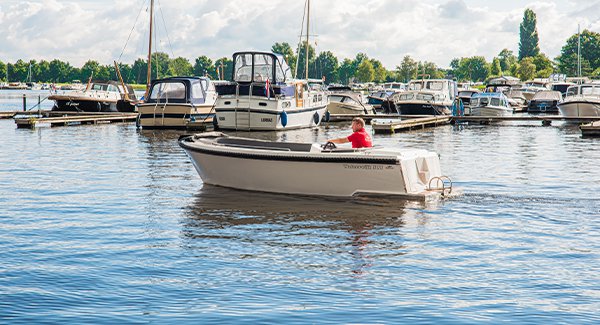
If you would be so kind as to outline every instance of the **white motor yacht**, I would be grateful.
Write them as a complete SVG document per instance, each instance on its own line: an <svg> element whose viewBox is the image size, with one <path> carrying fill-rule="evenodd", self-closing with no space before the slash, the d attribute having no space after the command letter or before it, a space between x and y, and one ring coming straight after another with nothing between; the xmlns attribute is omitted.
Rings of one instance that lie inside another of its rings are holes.
<svg viewBox="0 0 600 325"><path fill-rule="evenodd" d="M558 104L558 109L561 115L567 117L581 117L600 116L600 84L589 83L591 84L585 84L568 87L564 101Z"/></svg>
<svg viewBox="0 0 600 325"><path fill-rule="evenodd" d="M133 88L129 85L123 85L115 81L105 81L95 80L89 82L86 88L80 92L80 90L53 94L47 98L53 100L55 104L52 110L59 111L99 112L133 112L136 107L132 104L136 97Z"/></svg>
<svg viewBox="0 0 600 325"><path fill-rule="evenodd" d="M446 115L450 114L452 105L457 96L457 87L455 81L446 79L422 79L410 81L408 85L408 91L399 94L395 99L394 105L402 115Z"/></svg>
<svg viewBox="0 0 600 325"><path fill-rule="evenodd" d="M189 136L182 136L179 140L179 145L185 150L204 183L246 190L293 194L347 197L358 195L396 195L419 199L427 199L451 192L451 182L442 174L438 155L434 152L416 149L393 150L382 148L340 149L330 142L323 146L309 143L285 143L227 136L219 132L212 132Z"/></svg>
<svg viewBox="0 0 600 325"><path fill-rule="evenodd" d="M352 91L350 87L344 86L342 87L329 87L327 91L330 91L329 98L329 104L327 107L327 111L331 114L374 114L375 112L373 106L368 104L363 103L361 95Z"/></svg>
<svg viewBox="0 0 600 325"><path fill-rule="evenodd" d="M218 97L215 107L219 128L226 130L276 130L313 127L319 125L328 105L329 101L321 80L295 80L290 78L291 72L282 55L266 52L238 52L233 55L233 82L217 86Z"/></svg>
<svg viewBox="0 0 600 325"><path fill-rule="evenodd" d="M513 114L513 109L510 104L507 96L502 93L480 93L474 94L471 98L471 116L509 116Z"/></svg>
<svg viewBox="0 0 600 325"><path fill-rule="evenodd" d="M209 78L203 77L172 77L164 79L153 80L150 88L149 97L144 102L137 105L139 114L139 126L145 129L169 128L173 129L180 128L186 128L190 121L199 121L212 122L215 114L214 107L217 98L217 94L213 83Z"/></svg>

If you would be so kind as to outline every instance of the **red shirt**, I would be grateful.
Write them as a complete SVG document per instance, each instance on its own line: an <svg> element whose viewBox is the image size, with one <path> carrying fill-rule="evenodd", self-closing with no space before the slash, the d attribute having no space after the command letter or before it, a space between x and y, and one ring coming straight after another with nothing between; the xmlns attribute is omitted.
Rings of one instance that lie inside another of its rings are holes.
<svg viewBox="0 0 600 325"><path fill-rule="evenodd" d="M370 136L363 127L361 130L355 132L346 138L352 143L352 148L372 147L372 141Z"/></svg>

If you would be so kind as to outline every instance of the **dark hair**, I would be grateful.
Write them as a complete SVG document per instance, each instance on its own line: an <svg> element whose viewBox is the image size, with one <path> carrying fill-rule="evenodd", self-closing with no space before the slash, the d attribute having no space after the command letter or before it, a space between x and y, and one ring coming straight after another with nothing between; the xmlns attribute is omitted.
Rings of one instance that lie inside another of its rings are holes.
<svg viewBox="0 0 600 325"><path fill-rule="evenodd" d="M360 117L356 117L352 119L353 124L355 122L359 123L363 128L365 125L365 121Z"/></svg>

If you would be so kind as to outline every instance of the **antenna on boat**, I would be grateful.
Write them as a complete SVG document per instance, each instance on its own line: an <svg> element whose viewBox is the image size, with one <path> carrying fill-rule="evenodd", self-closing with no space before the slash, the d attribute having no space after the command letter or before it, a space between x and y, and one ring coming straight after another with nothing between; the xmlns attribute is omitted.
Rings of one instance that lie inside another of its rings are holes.
<svg viewBox="0 0 600 325"><path fill-rule="evenodd" d="M152 48L153 16L153 12L154 0L151 0L150 9L150 21L149 40L147 70L147 80L146 89L144 97L145 101L146 100L148 99L151 80L151 64Z"/></svg>

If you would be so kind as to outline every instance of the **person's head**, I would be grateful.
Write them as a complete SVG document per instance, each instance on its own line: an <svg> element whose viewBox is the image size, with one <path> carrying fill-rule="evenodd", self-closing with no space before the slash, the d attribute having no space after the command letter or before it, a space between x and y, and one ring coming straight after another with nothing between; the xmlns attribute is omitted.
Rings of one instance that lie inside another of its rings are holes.
<svg viewBox="0 0 600 325"><path fill-rule="evenodd" d="M357 117L352 120L352 130L355 132L360 130L365 127L365 122L362 118L358 117Z"/></svg>

